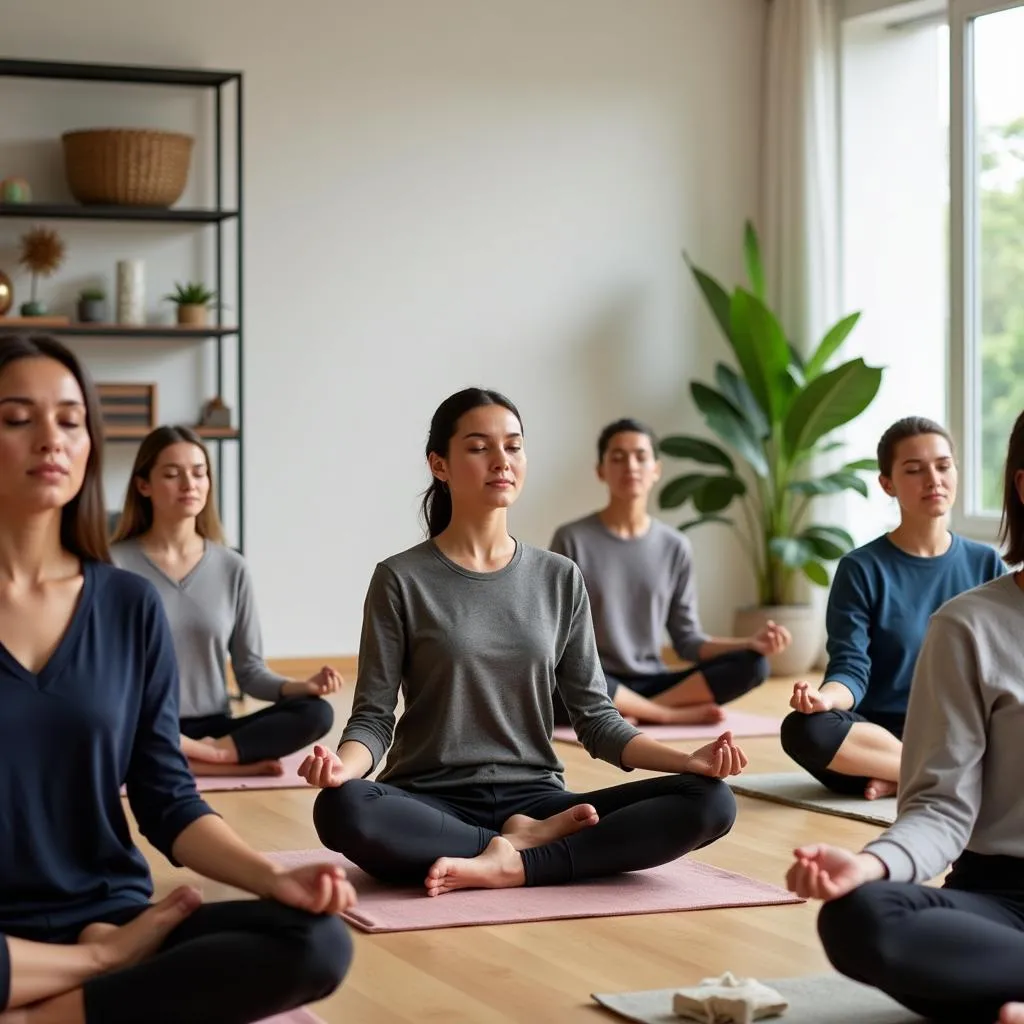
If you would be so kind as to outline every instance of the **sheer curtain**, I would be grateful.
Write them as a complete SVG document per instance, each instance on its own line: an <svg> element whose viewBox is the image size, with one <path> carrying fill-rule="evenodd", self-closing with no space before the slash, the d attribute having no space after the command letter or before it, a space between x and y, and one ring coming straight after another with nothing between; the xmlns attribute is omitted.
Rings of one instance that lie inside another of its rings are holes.
<svg viewBox="0 0 1024 1024"><path fill-rule="evenodd" d="M839 111L839 0L769 0L766 35L761 220L760 231L770 300L794 346L806 354L841 315L841 280ZM825 501L819 506L830 522L844 526L849 513L844 500ZM826 590L809 586L808 599L820 613L822 621L819 667L823 668L825 659L823 622Z"/></svg>

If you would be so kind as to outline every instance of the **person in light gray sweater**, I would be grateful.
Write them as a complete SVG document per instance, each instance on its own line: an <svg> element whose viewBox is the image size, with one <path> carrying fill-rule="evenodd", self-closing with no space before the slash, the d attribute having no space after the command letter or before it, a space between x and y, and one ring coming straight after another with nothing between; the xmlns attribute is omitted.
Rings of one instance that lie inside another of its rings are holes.
<svg viewBox="0 0 1024 1024"><path fill-rule="evenodd" d="M252 580L246 562L238 552L227 547L213 501L210 459L201 439L190 428L165 426L156 429L140 444L111 553L116 565L145 577L156 587L171 625L180 680L179 710L183 749L195 774L281 774L280 758L304 748L327 733L333 725L333 709L323 697L339 689L342 678L328 665L308 680L292 680L272 672L265 664ZM227 674L228 657L241 692L270 705L241 717L231 716Z"/></svg>
<svg viewBox="0 0 1024 1024"><path fill-rule="evenodd" d="M599 662L586 588L578 567L565 557L524 544L508 534L507 512L522 489L526 468L522 420L510 400L495 392L471 388L447 398L434 415L425 453L434 479L423 501L430 539L377 564L366 597L353 709L336 753L318 744L299 771L319 792L314 807L314 823L321 841L377 878L393 884L423 884L431 897L462 888L556 884L653 867L713 842L731 830L736 802L723 778L741 772L748 761L728 731L692 754L658 743L625 721L608 697ZM642 768L666 774L581 795L566 791L564 770L551 741L556 693L562 697L586 751L627 771ZM374 782L367 778L386 756L384 768ZM399 691L406 707L395 723Z"/></svg>
<svg viewBox="0 0 1024 1024"><path fill-rule="evenodd" d="M785 628L769 621L754 635L743 637L713 637L704 632L698 612L696 579L691 541L685 534L652 517L647 510L651 492L661 476L658 441L651 427L637 420L625 417L602 429L597 442L597 475L609 490L606 507L557 528L548 547L578 563L588 588L600 658L609 694L621 713L640 723L665 724L720 722L724 717L723 706L760 685L771 675L768 656L782 651L792 639ZM678 657L689 664L685 669L669 669L661 656L666 632ZM557 724L569 724L565 704L558 700L555 711Z"/></svg>
<svg viewBox="0 0 1024 1024"><path fill-rule="evenodd" d="M945 603L931 617L913 677L903 740L897 821L857 854L824 844L799 848L786 882L800 896L825 900L817 925L826 952L836 969L856 980L877 987L913 1011L931 1020L960 1024L1020 1024L1024 1019L1024 810L1022 798L1024 695L1021 643L1024 632L1024 569L968 590ZM1012 567L1024 564L1024 412L1013 427L1006 464L1002 538L1006 543L1005 562ZM926 884L953 864L940 889Z"/></svg>

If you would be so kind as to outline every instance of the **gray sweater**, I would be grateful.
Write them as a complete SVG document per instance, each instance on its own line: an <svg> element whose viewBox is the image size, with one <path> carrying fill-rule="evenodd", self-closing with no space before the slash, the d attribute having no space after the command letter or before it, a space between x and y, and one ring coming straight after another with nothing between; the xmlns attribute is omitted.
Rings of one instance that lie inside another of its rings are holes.
<svg viewBox="0 0 1024 1024"><path fill-rule="evenodd" d="M572 559L582 570L592 608L596 636L602 667L610 674L626 677L665 672L661 651L666 630L679 657L687 661L698 661L700 648L708 638L699 621L691 542L684 534L653 518L646 534L635 538L623 538L609 531L596 512L557 528L550 545L551 549Z"/></svg>
<svg viewBox="0 0 1024 1024"><path fill-rule="evenodd" d="M112 557L116 565L149 579L156 587L171 627L180 680L180 717L187 718L229 713L226 667L228 654L241 691L264 701L278 701L285 678L270 671L265 664L252 580L243 556L224 545L208 541L199 563L179 582L171 578L145 555L138 539L113 544Z"/></svg>
<svg viewBox="0 0 1024 1024"><path fill-rule="evenodd" d="M372 753L374 768L391 746L380 780L415 790L434 790L466 785L554 780L564 786L563 767L552 746L553 693L557 685L582 744L590 754L619 766L622 749L639 731L625 721L609 699L597 655L585 584L576 566L566 558L519 543L508 566L485 574L464 569L443 555L432 541L426 541L377 564L366 595L353 710L340 741L360 741ZM396 726L395 711L400 688L406 707Z"/></svg>
<svg viewBox="0 0 1024 1024"><path fill-rule="evenodd" d="M1021 798L1021 776L1024 763L1024 673L1021 666L1021 644L1024 637L1024 594L1010 573L951 599L934 613L920 652L911 688L903 746L897 822L864 848L885 862L892 880L924 882L941 874L965 849L978 854L1024 857L1024 802Z"/></svg>

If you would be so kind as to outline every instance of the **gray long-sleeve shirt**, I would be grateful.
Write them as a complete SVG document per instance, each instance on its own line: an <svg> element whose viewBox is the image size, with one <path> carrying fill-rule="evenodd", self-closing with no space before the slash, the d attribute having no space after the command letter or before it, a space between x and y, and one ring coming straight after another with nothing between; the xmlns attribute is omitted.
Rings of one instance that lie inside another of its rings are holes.
<svg viewBox="0 0 1024 1024"><path fill-rule="evenodd" d="M585 585L578 568L567 558L519 543L509 565L489 574L467 570L445 557L431 540L378 563L366 594L353 711L339 742L359 741L372 753L374 768L391 746L380 780L415 790L433 790L477 783L533 782L552 779L563 785L563 767L552 746L553 692L557 685L581 742L591 755L619 765L623 748L639 731L625 721L609 699L599 663ZM406 705L396 728L395 711L400 688Z"/></svg>
<svg viewBox="0 0 1024 1024"><path fill-rule="evenodd" d="M227 671L228 655L241 690L259 700L277 701L284 678L266 668L252 580L246 563L239 553L219 543L207 541L200 561L181 581L175 581L146 556L137 538L112 545L112 559L117 566L143 576L156 586L171 626L180 679L180 717L185 718L228 713Z"/></svg>
<svg viewBox="0 0 1024 1024"><path fill-rule="evenodd" d="M903 745L897 822L864 848L885 862L892 880L922 882L940 875L965 849L977 854L1024 857L1024 806L1019 785L1024 764L1024 675L1021 665L1021 643L1024 636L1024 594L1010 573L951 599L932 615L912 681Z"/></svg>
<svg viewBox="0 0 1024 1024"><path fill-rule="evenodd" d="M666 671L661 651L666 630L676 653L685 661L698 661L701 646L709 639L699 621L691 542L684 534L653 518L645 535L626 539L609 531L597 512L558 527L549 548L574 560L582 571L590 599L602 668L612 675L631 677Z"/></svg>

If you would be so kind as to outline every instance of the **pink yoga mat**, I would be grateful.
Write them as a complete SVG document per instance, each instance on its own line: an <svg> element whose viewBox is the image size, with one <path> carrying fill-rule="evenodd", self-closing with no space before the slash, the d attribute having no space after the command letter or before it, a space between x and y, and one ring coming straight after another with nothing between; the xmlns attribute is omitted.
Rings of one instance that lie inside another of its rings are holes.
<svg viewBox="0 0 1024 1024"><path fill-rule="evenodd" d="M358 903L343 915L353 926L371 933L579 918L646 914L744 906L757 906L799 903L804 901L784 889L686 858L649 870L561 886L494 890L476 889L461 890L429 898L422 887L390 887L380 884L340 855L327 850L268 852L267 857L289 868L317 862L337 863L344 867L359 896Z"/></svg>
<svg viewBox="0 0 1024 1024"><path fill-rule="evenodd" d="M309 788L306 780L297 774L298 768L312 748L281 758L284 770L281 776L196 776L197 789L202 792L267 789Z"/></svg>
<svg viewBox="0 0 1024 1024"><path fill-rule="evenodd" d="M781 722L780 718L733 710L727 710L724 721L705 725L643 725L639 727L644 733L655 739L663 741L682 740L714 739L726 730L730 730L738 737L775 736L779 734ZM566 742L579 743L572 726L556 726L553 732L553 739Z"/></svg>
<svg viewBox="0 0 1024 1024"><path fill-rule="evenodd" d="M310 1011L303 1008L262 1020L257 1024L325 1024L321 1019Z"/></svg>

